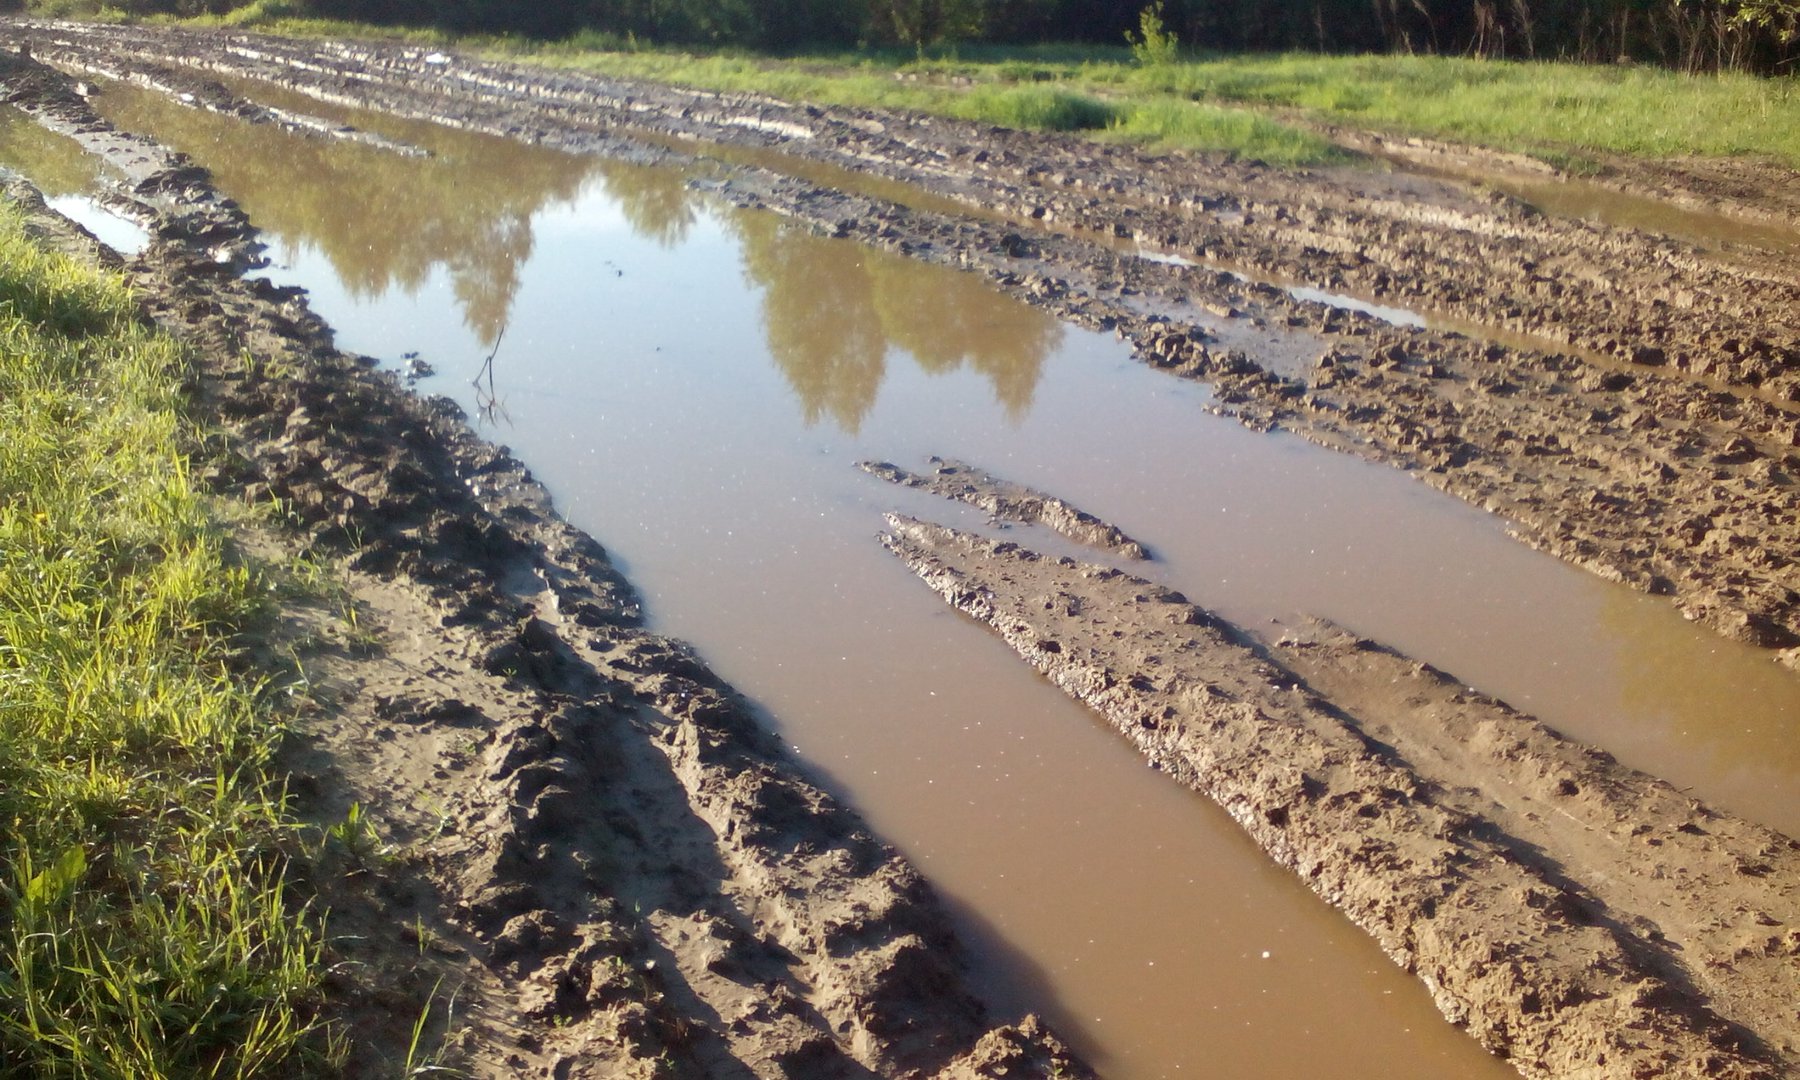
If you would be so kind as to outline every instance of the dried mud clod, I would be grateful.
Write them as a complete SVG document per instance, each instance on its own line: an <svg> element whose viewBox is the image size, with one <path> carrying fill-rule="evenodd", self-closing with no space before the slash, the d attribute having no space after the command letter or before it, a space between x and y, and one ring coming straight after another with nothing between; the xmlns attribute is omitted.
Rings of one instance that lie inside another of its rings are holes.
<svg viewBox="0 0 1800 1080"><path fill-rule="evenodd" d="M355 822L313 881L330 921L339 1022L360 1037L352 1071L392 1072L424 1007L446 1062L480 1076L927 1076L939 1074L1040 1075L1074 1066L1059 1043L1034 1023L994 1029L964 982L964 958L943 909L917 871L804 774L742 700L683 645L644 630L637 599L598 544L562 521L533 477L503 449L480 441L449 402L418 399L364 359L337 352L299 294L220 272L219 250L250 250L254 229L196 168L91 116L67 79L27 60L3 58L0 85L43 123L76 129L91 152L144 167L156 239L125 267L148 317L192 346L195 411L220 430L210 437L203 473L223 493L277 508L286 527L245 536L279 560L301 551L339 565L354 624L348 631L316 612L295 612L268 648L297 658L313 691L288 758L303 809L324 823ZM99 249L15 183L43 235L90 255ZM208 215L205 231L178 224L197 209Z"/></svg>
<svg viewBox="0 0 1800 1080"><path fill-rule="evenodd" d="M1784 836L1709 808L1389 650L1322 623L1266 647L1164 587L1118 570L1050 557L969 533L891 515L882 542L953 606L988 625L1053 682L1100 713L1159 769L1217 801L1274 857L1375 938L1394 960L1420 977L1445 1015L1528 1076L1776 1077L1800 1065L1800 1026L1791 993L1800 962L1784 934L1800 924L1800 846Z"/></svg>
<svg viewBox="0 0 1800 1080"><path fill-rule="evenodd" d="M901 486L922 489L938 496L971 504L988 512L994 520L1042 525L1078 543L1114 553L1133 560L1150 559L1147 548L1110 523L1079 509L1059 497L1004 480L968 464L933 456L929 461L931 471L923 474L910 472L887 462L860 461L856 467L873 476Z"/></svg>

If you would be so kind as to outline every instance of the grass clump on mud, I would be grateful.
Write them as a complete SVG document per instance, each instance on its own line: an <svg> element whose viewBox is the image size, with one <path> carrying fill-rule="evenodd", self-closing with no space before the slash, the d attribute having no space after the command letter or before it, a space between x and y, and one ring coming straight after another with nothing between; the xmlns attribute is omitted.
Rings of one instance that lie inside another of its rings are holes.
<svg viewBox="0 0 1800 1080"><path fill-rule="evenodd" d="M319 934L313 919L297 917L286 878L298 838L270 765L277 733L255 683L245 677L233 641L260 618L263 592L256 575L227 559L221 530L180 449L188 437L180 397L181 356L173 342L143 326L121 281L40 248L27 237L18 210L3 206L0 215L0 624L0 1076L156 1077L286 1075L325 1061L324 1031L309 1018L319 1002Z"/></svg>
<svg viewBox="0 0 1800 1080"><path fill-rule="evenodd" d="M898 106L1006 124L1005 115L981 115L981 102L1007 93L1058 94L1092 101L1104 114L1076 127L1158 145L1218 151L1280 164L1321 164L1346 156L1306 124L1329 123L1466 141L1566 163L1594 153L1649 157L1755 155L1800 167L1800 80L1735 74L1689 75L1649 67L1412 56L1259 55L1192 59L1152 65L1135 64L1123 50L1095 50L1085 59L1061 51L985 50L978 59L869 56L783 59L693 55L649 50L608 52L551 47L536 54L548 62L717 90L761 92L830 104Z"/></svg>
<svg viewBox="0 0 1800 1080"><path fill-rule="evenodd" d="M903 107L1014 126L1086 130L1163 146L1218 151L1277 164L1325 164L1347 156L1306 124L1329 123L1465 141L1571 164L1592 153L1647 157L1752 155L1800 167L1800 77L1764 78L1738 73L1691 75L1645 66L1487 60L1457 57L1281 55L1199 56L1159 64L1136 64L1125 49L978 49L936 58L883 54L782 58L692 54L654 50L597 50L572 44L537 49L535 55L548 62L717 90L765 93L827 104ZM986 106L1010 93L1083 99L1095 107L1077 124L1012 123L1007 111Z"/></svg>
<svg viewBox="0 0 1800 1080"><path fill-rule="evenodd" d="M721 92L757 93L825 105L906 109L1031 130L1075 131L1168 147L1225 153L1285 165L1326 164L1350 157L1310 126L1332 124L1471 142L1578 167L1596 153L1653 158L1756 156L1800 167L1800 76L1767 78L1738 73L1692 75L1648 66L1475 59L1466 57L1287 54L1216 56L1186 53L1154 63L1140 63L1125 46L948 47L935 55L882 50L773 57L734 50L700 53L657 48L590 33L547 45L516 38L463 38L461 44L516 58ZM452 42L449 35L258 15L262 7L234 11L229 23L302 36L404 36L417 41ZM267 11L288 10L272 0Z"/></svg>

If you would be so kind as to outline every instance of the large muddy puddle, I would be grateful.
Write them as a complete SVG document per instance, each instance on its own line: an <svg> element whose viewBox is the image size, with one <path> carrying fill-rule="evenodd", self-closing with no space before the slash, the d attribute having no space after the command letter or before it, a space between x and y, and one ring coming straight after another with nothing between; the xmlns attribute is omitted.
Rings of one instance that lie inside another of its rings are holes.
<svg viewBox="0 0 1800 1080"><path fill-rule="evenodd" d="M1251 629L1315 612L1390 642L1698 794L1793 834L1800 826L1800 683L1760 656L1683 622L1667 604L1611 585L1509 540L1500 523L1399 474L1208 415L1206 390L1134 363L1119 342L1062 325L961 275L814 236L780 217L730 210L708 191L708 176L573 157L376 117L357 122L435 151L425 160L254 127L113 87L97 98L103 112L195 156L266 231L278 280L303 284L344 345L406 370L414 357L436 370L418 389L452 397L547 482L566 515L604 542L640 589L657 627L695 643L714 667L759 703L799 753L924 868L959 911L981 958L981 983L1007 1008L1042 1010L1110 1076L1425 1078L1514 1075L1437 1017L1422 987L1389 964L1363 935L1258 852L1223 813L1165 779L985 631L951 612L873 541L885 509L971 524L975 518L854 470L862 457L917 467L932 453L959 458L1070 499L1145 541L1159 556L1148 572ZM1056 549L1051 537L1021 528L1020 540Z"/></svg>

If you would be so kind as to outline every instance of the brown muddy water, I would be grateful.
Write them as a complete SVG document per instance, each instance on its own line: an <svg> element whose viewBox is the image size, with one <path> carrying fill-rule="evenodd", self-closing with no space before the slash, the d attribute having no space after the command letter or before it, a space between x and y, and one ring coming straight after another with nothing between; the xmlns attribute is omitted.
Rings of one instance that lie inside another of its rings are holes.
<svg viewBox="0 0 1800 1080"><path fill-rule="evenodd" d="M1515 1075L1438 1017L1421 986L1395 969L1362 934L1262 856L1222 812L1171 783L981 629L951 612L872 540L887 509L968 525L973 516L854 470L861 457L918 467L929 454L952 456L1071 499L1146 541L1159 556L1147 572L1252 629L1310 611L1382 639L1714 801L1794 834L1800 826L1800 682L1760 656L1687 624L1664 603L1613 586L1508 540L1499 522L1396 473L1208 415L1206 390L1135 364L1119 342L1060 324L961 275L817 237L773 215L731 211L706 192L707 177L575 157L378 117L359 124L435 150L428 160L297 137L182 108L145 92L108 88L96 103L116 121L193 154L268 233L276 279L305 285L343 344L404 370L410 353L437 369L418 389L452 397L546 481L567 516L605 543L641 591L657 628L694 642L714 668L757 701L800 755L924 869L960 912L989 995L1007 1009L1044 1011L1108 1076L1427 1078ZM1020 528L1018 540L1062 551L1051 536Z"/></svg>

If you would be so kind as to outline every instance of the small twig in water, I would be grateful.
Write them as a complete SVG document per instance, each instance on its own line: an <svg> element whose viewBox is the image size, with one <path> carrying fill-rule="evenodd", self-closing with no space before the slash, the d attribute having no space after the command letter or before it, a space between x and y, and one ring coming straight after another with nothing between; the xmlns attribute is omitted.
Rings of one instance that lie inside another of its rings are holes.
<svg viewBox="0 0 1800 1080"><path fill-rule="evenodd" d="M479 387L485 375L490 392L493 387L493 365L507 329L507 324L503 324L494 341L492 349L473 380L472 385Z"/></svg>
<svg viewBox="0 0 1800 1080"><path fill-rule="evenodd" d="M501 419L511 422L498 396L494 376L494 363L508 326L504 323L495 338L492 350L483 363L472 383L475 389L479 414L485 424L495 424ZM483 387L484 376L487 383Z"/></svg>

